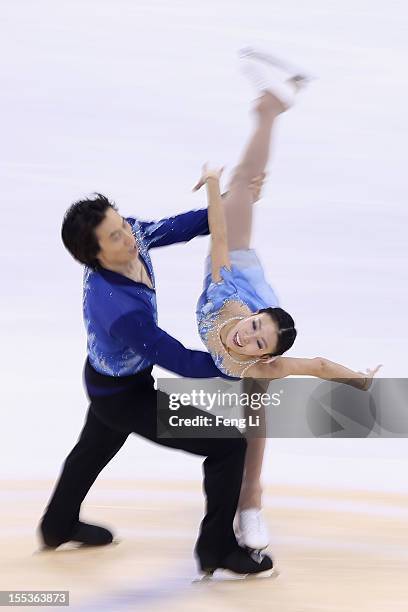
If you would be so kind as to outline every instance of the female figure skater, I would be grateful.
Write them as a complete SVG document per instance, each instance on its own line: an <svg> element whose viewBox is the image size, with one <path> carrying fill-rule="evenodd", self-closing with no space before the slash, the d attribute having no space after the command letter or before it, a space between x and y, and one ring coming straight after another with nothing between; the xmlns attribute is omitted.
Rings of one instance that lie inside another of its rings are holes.
<svg viewBox="0 0 408 612"><path fill-rule="evenodd" d="M219 181L222 171L203 169L203 173L194 190L206 185L209 209L208 213L211 236L211 251L207 258L203 290L197 305L197 320L199 333L218 368L229 375L244 378L276 379L292 375L309 375L328 380L336 379L366 391L380 366L362 373L351 370L341 365L319 357L311 359L281 357L293 344L297 334L292 316L280 307L276 295L265 279L261 264L254 250L250 248L253 202L252 192L249 186L255 177L263 175L268 159L272 131L276 118L291 106L296 93L308 79L275 58L253 49L247 49L240 55L244 70L260 94L255 106L257 125L240 162L235 171L227 193L221 202ZM244 477L239 504L239 527L241 543L253 549L264 549L268 544L268 533L261 514L261 486L260 479L266 439L248 439ZM276 69L285 71L287 80L276 79Z"/></svg>

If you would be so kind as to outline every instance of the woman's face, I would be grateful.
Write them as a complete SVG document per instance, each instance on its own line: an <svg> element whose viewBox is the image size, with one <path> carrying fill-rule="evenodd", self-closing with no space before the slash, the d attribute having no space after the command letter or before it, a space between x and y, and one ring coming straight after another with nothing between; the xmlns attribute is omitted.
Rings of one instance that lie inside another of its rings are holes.
<svg viewBox="0 0 408 612"><path fill-rule="evenodd" d="M231 350L241 355L261 357L266 354L272 353L276 350L278 339L278 326L267 313L260 313L249 316L239 321L234 325L228 333L226 339L226 346Z"/></svg>

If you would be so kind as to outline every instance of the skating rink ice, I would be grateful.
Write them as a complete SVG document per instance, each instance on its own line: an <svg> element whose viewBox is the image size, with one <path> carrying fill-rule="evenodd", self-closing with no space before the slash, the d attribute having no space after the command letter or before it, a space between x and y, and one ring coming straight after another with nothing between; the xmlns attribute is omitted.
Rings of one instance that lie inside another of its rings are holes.
<svg viewBox="0 0 408 612"><path fill-rule="evenodd" d="M84 502L82 518L112 527L120 543L100 550L66 550L37 554L36 528L63 461L79 435L87 407L81 377L86 348L81 309L81 270L64 250L59 236L62 216L69 203L96 190L113 198L123 213L150 220L205 205L205 193L190 194L204 161L233 168L251 130L250 88L237 71L236 49L256 42L308 67L318 78L277 125L267 184L257 206L253 242L284 308L294 315L299 334L290 356L323 356L358 370L384 363L382 377L407 377L407 269L406 227L407 52L405 3L361 0L261 1L96 1L4 0L1 15L2 129L0 167L2 191L2 277L1 328L2 418L0 589L69 589L72 610L105 611L274 610L278 612L404 612L408 609L407 446L405 439L269 439L264 469L264 509L271 533L271 552L281 575L269 580L193 583L196 574L192 551L203 509L200 460L178 452L163 450L133 436L102 474ZM193 316L209 239L201 238L190 243L151 252L158 284L159 324L190 348L201 348Z"/></svg>

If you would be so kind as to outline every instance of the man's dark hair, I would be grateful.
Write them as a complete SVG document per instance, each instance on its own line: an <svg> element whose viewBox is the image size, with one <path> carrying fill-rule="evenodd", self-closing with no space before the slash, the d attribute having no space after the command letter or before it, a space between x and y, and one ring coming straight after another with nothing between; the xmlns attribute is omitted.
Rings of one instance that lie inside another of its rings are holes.
<svg viewBox="0 0 408 612"><path fill-rule="evenodd" d="M281 308L279 307L270 307L268 308L260 309L258 313L267 313L278 326L278 341L276 350L272 353L270 353L270 356L278 356L290 349L294 342L297 335L297 331L295 327L295 323L291 315Z"/></svg>
<svg viewBox="0 0 408 612"><path fill-rule="evenodd" d="M64 245L74 258L83 264L93 268L100 267L97 257L100 248L94 230L101 223L105 217L106 211L110 208L117 210L116 205L105 196L99 193L95 193L93 198L88 198L74 202L65 213L62 225L61 234Z"/></svg>

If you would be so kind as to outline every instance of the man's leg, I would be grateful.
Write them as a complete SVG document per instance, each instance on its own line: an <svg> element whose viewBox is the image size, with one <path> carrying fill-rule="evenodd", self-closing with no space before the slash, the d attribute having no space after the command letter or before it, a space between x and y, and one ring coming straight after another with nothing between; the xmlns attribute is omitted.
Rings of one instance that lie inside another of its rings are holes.
<svg viewBox="0 0 408 612"><path fill-rule="evenodd" d="M211 444L206 448L201 449L207 456L204 462L204 488L207 502L205 515L202 521L198 540L196 546L196 553L203 569L217 567L220 561L238 546L233 528L233 523L238 503L241 487L246 448L246 442L244 438L231 438L227 439L208 440ZM215 446L222 446L221 455L220 450Z"/></svg>
<svg viewBox="0 0 408 612"><path fill-rule="evenodd" d="M196 552L202 568L216 567L223 558L235 550L238 546L233 527L233 523L238 503L241 488L246 452L246 440L237 429L221 425L216 425L214 416L204 414L212 423L212 428L189 428L190 438L157 438L156 433L154 439L159 444L206 457L203 464L204 478L204 489L206 497L206 512L201 524L200 532L196 547ZM179 409L177 413L180 418L194 418L194 416L203 416L203 412L191 406L184 406ZM166 394L162 394L162 399L167 398ZM202 436L209 433L211 437ZM155 410L149 412L154 414Z"/></svg>
<svg viewBox="0 0 408 612"><path fill-rule="evenodd" d="M162 393L162 400L166 401L167 396L161 392L157 392L153 389L139 394L135 392L122 396L119 403L118 398L106 398L93 402L92 407L96 414L107 426L114 427L120 413L121 427L131 427L134 432L160 445L206 457L204 464L204 487L207 500L205 517L202 522L196 550L202 567L216 567L224 557L238 548L233 528L233 522L239 498L246 450L246 441L237 430L230 427L213 425L212 429L189 428L190 435L198 437L162 438L157 436L157 394ZM178 416L192 418L205 413L195 408L190 406L181 408L177 411ZM212 437L204 437L210 431ZM214 419L207 414L208 418Z"/></svg>
<svg viewBox="0 0 408 612"><path fill-rule="evenodd" d="M87 416L86 421L78 441L66 460L46 511L40 523L40 529L43 541L47 546L56 547L62 543L73 539L98 544L105 544L112 540L112 536L108 530L94 526L85 526L79 523L79 514L81 504L92 485L101 471L120 449L128 437L127 433L116 431L106 426L89 410Z"/></svg>

